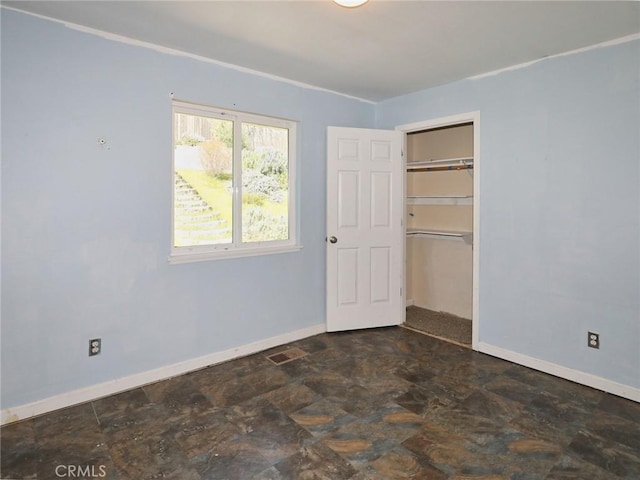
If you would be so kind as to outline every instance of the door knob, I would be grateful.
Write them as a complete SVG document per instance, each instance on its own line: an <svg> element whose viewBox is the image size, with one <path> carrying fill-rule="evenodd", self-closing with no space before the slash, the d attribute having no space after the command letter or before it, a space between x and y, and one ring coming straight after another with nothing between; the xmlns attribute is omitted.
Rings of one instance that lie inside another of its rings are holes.
<svg viewBox="0 0 640 480"><path fill-rule="evenodd" d="M334 236L331 236L329 239L330 243L334 244L337 243L338 239Z"/></svg>

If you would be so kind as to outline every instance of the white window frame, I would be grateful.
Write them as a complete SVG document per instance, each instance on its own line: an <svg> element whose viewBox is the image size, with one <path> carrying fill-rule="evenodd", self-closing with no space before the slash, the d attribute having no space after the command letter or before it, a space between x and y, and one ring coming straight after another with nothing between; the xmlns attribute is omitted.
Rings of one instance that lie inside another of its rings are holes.
<svg viewBox="0 0 640 480"><path fill-rule="evenodd" d="M171 186L172 197L171 210L171 247L169 262L175 264L283 253L299 251L302 247L298 241L297 214L296 162L297 140L296 136L297 122L290 120L197 104L184 101L172 100L172 139ZM226 120L233 120L233 187L232 196L233 213L232 243L176 247L174 238L175 228L175 192L174 183L175 161L175 116L178 113L201 116ZM259 242L242 243L242 167L242 123L250 123L273 127L288 129L288 239Z"/></svg>

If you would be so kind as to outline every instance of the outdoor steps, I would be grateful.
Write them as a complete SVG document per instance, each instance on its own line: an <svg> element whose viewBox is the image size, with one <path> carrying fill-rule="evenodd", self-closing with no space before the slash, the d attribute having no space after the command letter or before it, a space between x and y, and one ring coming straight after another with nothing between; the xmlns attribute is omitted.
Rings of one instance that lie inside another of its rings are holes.
<svg viewBox="0 0 640 480"><path fill-rule="evenodd" d="M210 243L213 238L230 237L231 230L224 219L208 205L183 177L175 173L175 192L174 203L175 207L174 221L175 239L177 244L197 244L199 239L202 243Z"/></svg>

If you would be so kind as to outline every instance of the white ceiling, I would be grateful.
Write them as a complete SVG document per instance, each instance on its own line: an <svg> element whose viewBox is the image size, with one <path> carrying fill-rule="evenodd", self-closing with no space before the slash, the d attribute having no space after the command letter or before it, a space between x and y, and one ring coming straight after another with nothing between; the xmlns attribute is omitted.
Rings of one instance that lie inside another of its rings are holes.
<svg viewBox="0 0 640 480"><path fill-rule="evenodd" d="M392 1L374 0L356 9L341 8L329 0L317 1L2 1L3 5L178 50L361 98L376 101L623 37L640 32L640 2L604 1L521 1L499 2L477 1Z"/></svg>

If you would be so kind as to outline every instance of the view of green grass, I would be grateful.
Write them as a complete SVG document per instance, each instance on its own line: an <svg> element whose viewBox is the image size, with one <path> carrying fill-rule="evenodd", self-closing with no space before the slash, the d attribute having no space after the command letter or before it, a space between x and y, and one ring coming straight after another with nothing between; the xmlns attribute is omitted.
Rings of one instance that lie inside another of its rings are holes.
<svg viewBox="0 0 640 480"><path fill-rule="evenodd" d="M223 180L202 170L181 169L176 172L183 177L200 196L219 216L219 218L225 222L227 226L231 226L232 222L232 205L231 180ZM268 198L251 194L243 196L243 210L248 211L248 207L261 210L268 218L282 218L283 222L288 216L288 196L286 193L282 202L272 202Z"/></svg>

